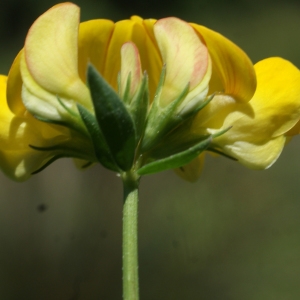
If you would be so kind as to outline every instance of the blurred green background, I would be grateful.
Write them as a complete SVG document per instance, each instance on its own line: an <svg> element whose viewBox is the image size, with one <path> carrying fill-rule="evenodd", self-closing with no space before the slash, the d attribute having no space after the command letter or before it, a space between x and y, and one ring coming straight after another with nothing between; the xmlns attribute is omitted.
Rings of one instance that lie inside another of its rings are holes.
<svg viewBox="0 0 300 300"><path fill-rule="evenodd" d="M195 300L292 300L300 299L300 161L298 155L300 139L296 137L286 148L277 163L267 171L252 171L224 158L213 158L208 155L203 175L197 183L192 184L182 181L171 171L143 178L141 183L139 225L140 275L141 300ZM17 300L107 300L121 299L121 238L122 188L120 180L112 173L98 166L79 173L70 160L60 160L25 183L14 183L0 173L0 299ZM79 0L75 2L82 8L82 20L94 18L108 18L116 21L137 13L143 17L159 18L173 15L189 21L202 24L222 33L243 48L254 62L269 56L283 56L300 68L300 1L218 0L154 0L150 1L132 0ZM50 0L1 0L0 17L0 73L7 73L14 57L23 44L26 33L33 21L42 13L57 2Z"/></svg>

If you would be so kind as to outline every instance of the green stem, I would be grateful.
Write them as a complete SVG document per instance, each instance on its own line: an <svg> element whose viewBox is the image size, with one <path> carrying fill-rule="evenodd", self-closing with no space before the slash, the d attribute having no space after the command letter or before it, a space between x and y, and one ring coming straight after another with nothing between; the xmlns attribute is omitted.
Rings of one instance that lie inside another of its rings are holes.
<svg viewBox="0 0 300 300"><path fill-rule="evenodd" d="M139 300L138 265L138 247L137 243L138 237L137 230L138 208L138 190L139 180L130 172L126 172L123 176L124 197L123 212L123 300Z"/></svg>

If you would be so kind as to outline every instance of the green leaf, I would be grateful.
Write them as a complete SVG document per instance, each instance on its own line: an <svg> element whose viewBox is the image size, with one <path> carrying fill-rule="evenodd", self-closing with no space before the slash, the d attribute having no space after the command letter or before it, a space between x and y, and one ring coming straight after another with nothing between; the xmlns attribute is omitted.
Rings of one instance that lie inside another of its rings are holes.
<svg viewBox="0 0 300 300"><path fill-rule="evenodd" d="M99 162L105 167L111 170L115 171L119 171L111 155L108 147L94 115L89 112L86 108L79 104L76 105L83 121L89 133L94 146L95 154Z"/></svg>
<svg viewBox="0 0 300 300"><path fill-rule="evenodd" d="M202 152L208 148L212 140L212 136L209 137L192 147L186 150L181 152L159 160L152 162L140 168L137 172L139 175L143 175L155 173L160 172L166 170L178 168L187 164L195 158Z"/></svg>
<svg viewBox="0 0 300 300"><path fill-rule="evenodd" d="M114 160L121 169L125 171L129 170L132 166L135 152L136 136L134 123L124 104L117 94L112 88L101 76L95 68L89 64L87 78L94 106L96 117L97 120L111 154Z"/></svg>

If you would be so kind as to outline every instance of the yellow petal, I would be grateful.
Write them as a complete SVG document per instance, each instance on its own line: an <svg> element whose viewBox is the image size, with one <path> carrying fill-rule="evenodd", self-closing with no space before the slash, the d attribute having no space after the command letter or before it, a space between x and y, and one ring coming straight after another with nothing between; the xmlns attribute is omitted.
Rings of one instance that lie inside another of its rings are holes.
<svg viewBox="0 0 300 300"><path fill-rule="evenodd" d="M166 76L162 91L160 103L164 106L176 99L188 84L190 85L190 91L197 87L202 81L209 68L209 58L207 49L195 33L191 26L187 23L177 18L166 18L157 21L154 26L154 32L163 60L166 65ZM207 87L207 81L202 89L203 90Z"/></svg>
<svg viewBox="0 0 300 300"><path fill-rule="evenodd" d="M130 20L124 20L116 23L115 28L110 41L108 48L103 74L105 79L117 90L117 80L118 74L121 69L121 48L124 43L131 41L136 44L137 47L140 51L140 48L144 49L145 31L141 24L135 22Z"/></svg>
<svg viewBox="0 0 300 300"><path fill-rule="evenodd" d="M202 153L191 162L188 164L180 168L174 169L175 173L182 178L190 182L194 182L200 177L204 164L204 159L205 155L206 154Z"/></svg>
<svg viewBox="0 0 300 300"><path fill-rule="evenodd" d="M31 173L38 169L53 156L50 152L33 150L29 145L33 145L42 147L51 145L49 142L65 140L67 140L69 136L65 136L63 132L57 130L55 126L51 126L46 123L39 122L27 113L22 116L17 116L12 113L7 105L6 98L6 89L7 77L0 74L0 103L1 107L0 114L0 165L2 170L11 178L18 181L23 181L30 177Z"/></svg>
<svg viewBox="0 0 300 300"><path fill-rule="evenodd" d="M300 117L300 71L290 62L281 58L274 57L260 61L260 62L255 65L255 69L257 76L258 84L256 92L251 101L251 106L254 108L256 117L255 118L261 126L261 128L267 127L269 132L275 137L285 133L297 124Z"/></svg>
<svg viewBox="0 0 300 300"><path fill-rule="evenodd" d="M223 86L224 91L213 90L210 92L223 92L232 96L242 102L246 102L250 100L254 93L256 88L256 81L255 72L252 63L246 54L237 46L229 40L220 34L200 25L195 24L191 24L196 31L205 42L208 48L210 56L212 60L213 68L213 79L220 80Z"/></svg>
<svg viewBox="0 0 300 300"><path fill-rule="evenodd" d="M270 167L277 160L280 155L285 144L286 139L285 136L280 136L270 140L266 140L264 144L254 144L247 141L236 141L223 147L223 151L227 154L232 156L238 159L239 163L251 169L265 169Z"/></svg>
<svg viewBox="0 0 300 300"><path fill-rule="evenodd" d="M141 83L142 77L141 64L138 50L134 43L128 42L122 45L121 52L121 65L120 92L121 96L123 97L127 85L127 81L130 75L130 80L129 97L132 98L137 91L139 86Z"/></svg>
<svg viewBox="0 0 300 300"><path fill-rule="evenodd" d="M116 23L114 31L111 38L107 53L103 75L106 80L117 90L117 77L121 67L121 63L120 50L123 44L129 41L133 42L136 46L139 52L142 66L142 71L146 71L149 76L149 83L150 97L153 97L156 89L162 67L161 59L156 47L150 38L142 23L135 19L131 20L124 20Z"/></svg>
<svg viewBox="0 0 300 300"><path fill-rule="evenodd" d="M22 101L21 95L22 85L22 79L20 69L20 59L23 54L23 50L21 50L16 57L11 67L8 75L7 86L7 94L6 96L8 105L12 112L18 115L23 115L26 111L26 109Z"/></svg>
<svg viewBox="0 0 300 300"><path fill-rule="evenodd" d="M292 127L289 131L285 133L285 135L291 137L295 135L298 135L300 132L300 121L297 122L299 123L296 123L294 127Z"/></svg>
<svg viewBox="0 0 300 300"><path fill-rule="evenodd" d="M22 76L23 83L22 94L22 100L27 110L28 110L34 115L47 119L57 121L68 121L73 122L72 115L67 112L64 107L60 105L57 99L57 95L49 92L41 87L32 77L27 67L23 54L21 52L20 63L20 68ZM66 106L73 111L77 111L76 105L74 101L67 101L67 99L60 97L62 101L64 101Z"/></svg>
<svg viewBox="0 0 300 300"><path fill-rule="evenodd" d="M79 7L71 3L64 3L55 6L42 15L34 22L27 35L24 48L26 65L32 77L37 84L44 89L53 94L72 99L91 109L91 103L88 89L79 77L77 64L78 56L78 35L79 13Z"/></svg>
<svg viewBox="0 0 300 300"><path fill-rule="evenodd" d="M280 58L268 58L254 65L257 73L257 89L252 99L247 103L231 103L212 118L204 125L210 128L214 128L211 133L218 131L217 127L224 129L233 126L230 130L213 141L217 146L222 148L224 152L236 158L243 164L253 168L267 168L276 160L281 152L285 142L285 133L295 126L300 118L300 71L288 61Z"/></svg>
<svg viewBox="0 0 300 300"><path fill-rule="evenodd" d="M162 63L158 48L153 33L153 25L156 20L144 20L134 15L130 20L119 21L115 24L108 20L93 20L81 23L79 29L79 55L78 59L79 69L79 73L82 80L85 81L87 64L90 61L117 92L117 76L121 69L121 61L120 52L123 44L130 41L136 45L139 51L142 67L142 71L146 71L149 76L149 81L150 99L153 99L162 68Z"/></svg>
<svg viewBox="0 0 300 300"><path fill-rule="evenodd" d="M256 64L255 68L257 75L257 89L251 101L247 104L237 104L231 107L231 112L227 114L225 119L217 115L214 117L225 120L221 128L232 126L234 127L219 139L227 138L225 139L244 140L259 143L264 140L279 136L284 134L297 124L300 118L300 71L293 65L289 62L283 59L274 57L263 60Z"/></svg>
<svg viewBox="0 0 300 300"><path fill-rule="evenodd" d="M85 83L86 79L87 66L89 62L99 71L99 73L103 74L109 43L115 26L113 22L109 20L101 19L92 20L80 23L79 29L78 44L78 68L80 77Z"/></svg>

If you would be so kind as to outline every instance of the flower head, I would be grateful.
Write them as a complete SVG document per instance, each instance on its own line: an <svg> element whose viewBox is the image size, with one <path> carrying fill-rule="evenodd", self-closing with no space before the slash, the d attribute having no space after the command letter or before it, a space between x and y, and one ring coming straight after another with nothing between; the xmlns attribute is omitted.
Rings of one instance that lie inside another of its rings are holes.
<svg viewBox="0 0 300 300"><path fill-rule="evenodd" d="M300 117L300 71L289 62L279 58L271 58L260 62L254 66L246 54L238 47L220 34L197 24L189 24L174 17L157 20L144 20L135 16L130 19L114 23L108 20L95 20L79 23L79 8L71 3L62 3L53 7L37 19L29 30L24 46L13 64L8 77L7 92L7 102L11 111L5 110L1 127L0 143L4 144L9 140L12 148L20 140L26 151L14 156L2 156L0 164L14 179L24 179L56 158L65 156L74 157L90 163L101 162L105 167L121 173L131 169L140 175L176 168L180 176L192 181L199 176L203 163L203 151L208 150L230 157L251 168L264 169L276 161L284 146L287 135L294 134ZM26 133L8 137L7 133L14 122L21 118L31 129ZM19 160L25 159L21 173L16 171L16 163L12 162L15 157ZM6 78L2 77L1 102L5 102L4 90Z"/></svg>

